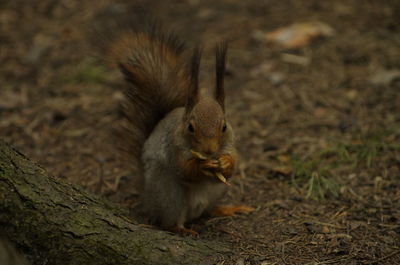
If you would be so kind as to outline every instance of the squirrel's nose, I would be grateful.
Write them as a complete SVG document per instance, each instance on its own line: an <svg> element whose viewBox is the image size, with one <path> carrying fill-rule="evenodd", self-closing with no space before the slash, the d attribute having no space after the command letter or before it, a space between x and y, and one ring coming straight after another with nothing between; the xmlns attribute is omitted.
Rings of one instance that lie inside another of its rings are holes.
<svg viewBox="0 0 400 265"><path fill-rule="evenodd" d="M211 150L208 150L208 149L204 151L204 154L208 156L212 156L215 152Z"/></svg>
<svg viewBox="0 0 400 265"><path fill-rule="evenodd" d="M205 155L210 156L211 156L217 152L219 148L219 144L217 140L216 140L213 139L203 143L203 150L202 150Z"/></svg>

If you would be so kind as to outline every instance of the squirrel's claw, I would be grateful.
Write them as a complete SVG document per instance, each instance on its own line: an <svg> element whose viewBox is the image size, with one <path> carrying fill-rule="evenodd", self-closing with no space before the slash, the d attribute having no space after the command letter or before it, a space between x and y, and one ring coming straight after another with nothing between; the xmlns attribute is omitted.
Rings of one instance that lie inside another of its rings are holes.
<svg viewBox="0 0 400 265"><path fill-rule="evenodd" d="M222 154L218 159L219 167L225 177L229 177L232 175L234 167L234 162L233 157L227 154Z"/></svg>

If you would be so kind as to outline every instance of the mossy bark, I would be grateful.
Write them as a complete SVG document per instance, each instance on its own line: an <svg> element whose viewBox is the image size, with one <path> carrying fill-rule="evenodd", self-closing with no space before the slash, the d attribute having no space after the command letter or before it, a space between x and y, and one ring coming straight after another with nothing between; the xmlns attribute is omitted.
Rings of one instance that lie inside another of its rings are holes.
<svg viewBox="0 0 400 265"><path fill-rule="evenodd" d="M229 250L223 244L198 240L188 237L182 237L162 231L148 229L138 226L135 221L131 220L124 215L123 211L101 199L84 191L80 188L48 175L45 170L33 162L4 142L0 140L0 233L16 243L34 264L94 264L98 265L103 264L213 264L229 255Z"/></svg>

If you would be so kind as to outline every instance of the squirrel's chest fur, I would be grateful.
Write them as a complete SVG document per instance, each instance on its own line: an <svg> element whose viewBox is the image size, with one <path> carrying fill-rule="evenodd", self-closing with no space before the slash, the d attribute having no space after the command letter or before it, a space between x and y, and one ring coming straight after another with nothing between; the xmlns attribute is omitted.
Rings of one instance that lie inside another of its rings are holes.
<svg viewBox="0 0 400 265"><path fill-rule="evenodd" d="M189 220L199 217L200 215L214 205L221 195L225 192L225 188L224 184L208 181L204 181L204 182L193 184L196 187L192 188L188 187L186 193L188 205L187 214Z"/></svg>
<svg viewBox="0 0 400 265"><path fill-rule="evenodd" d="M191 183L184 182L185 177L181 168L178 164L177 158L170 154L176 154L176 148L179 148L173 140L176 126L182 118L184 112L183 108L174 110L169 114L159 123L146 142L144 146L143 155L143 160L145 177L144 206L146 211L152 219L160 222L162 226L167 227L183 225L186 222L198 217L208 209L213 206L216 202L224 193L226 188L224 184L209 179Z"/></svg>

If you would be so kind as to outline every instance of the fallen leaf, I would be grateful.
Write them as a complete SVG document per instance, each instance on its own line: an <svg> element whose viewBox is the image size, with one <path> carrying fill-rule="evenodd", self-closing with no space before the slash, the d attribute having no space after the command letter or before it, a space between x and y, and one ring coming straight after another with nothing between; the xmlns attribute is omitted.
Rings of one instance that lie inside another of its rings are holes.
<svg viewBox="0 0 400 265"><path fill-rule="evenodd" d="M284 48L298 48L306 46L310 44L312 40L318 37L328 37L334 35L334 29L328 25L324 23L320 22L308 22L304 23L296 23L287 27L279 28L273 31L266 34L265 39L270 42L276 43L280 45Z"/></svg>

